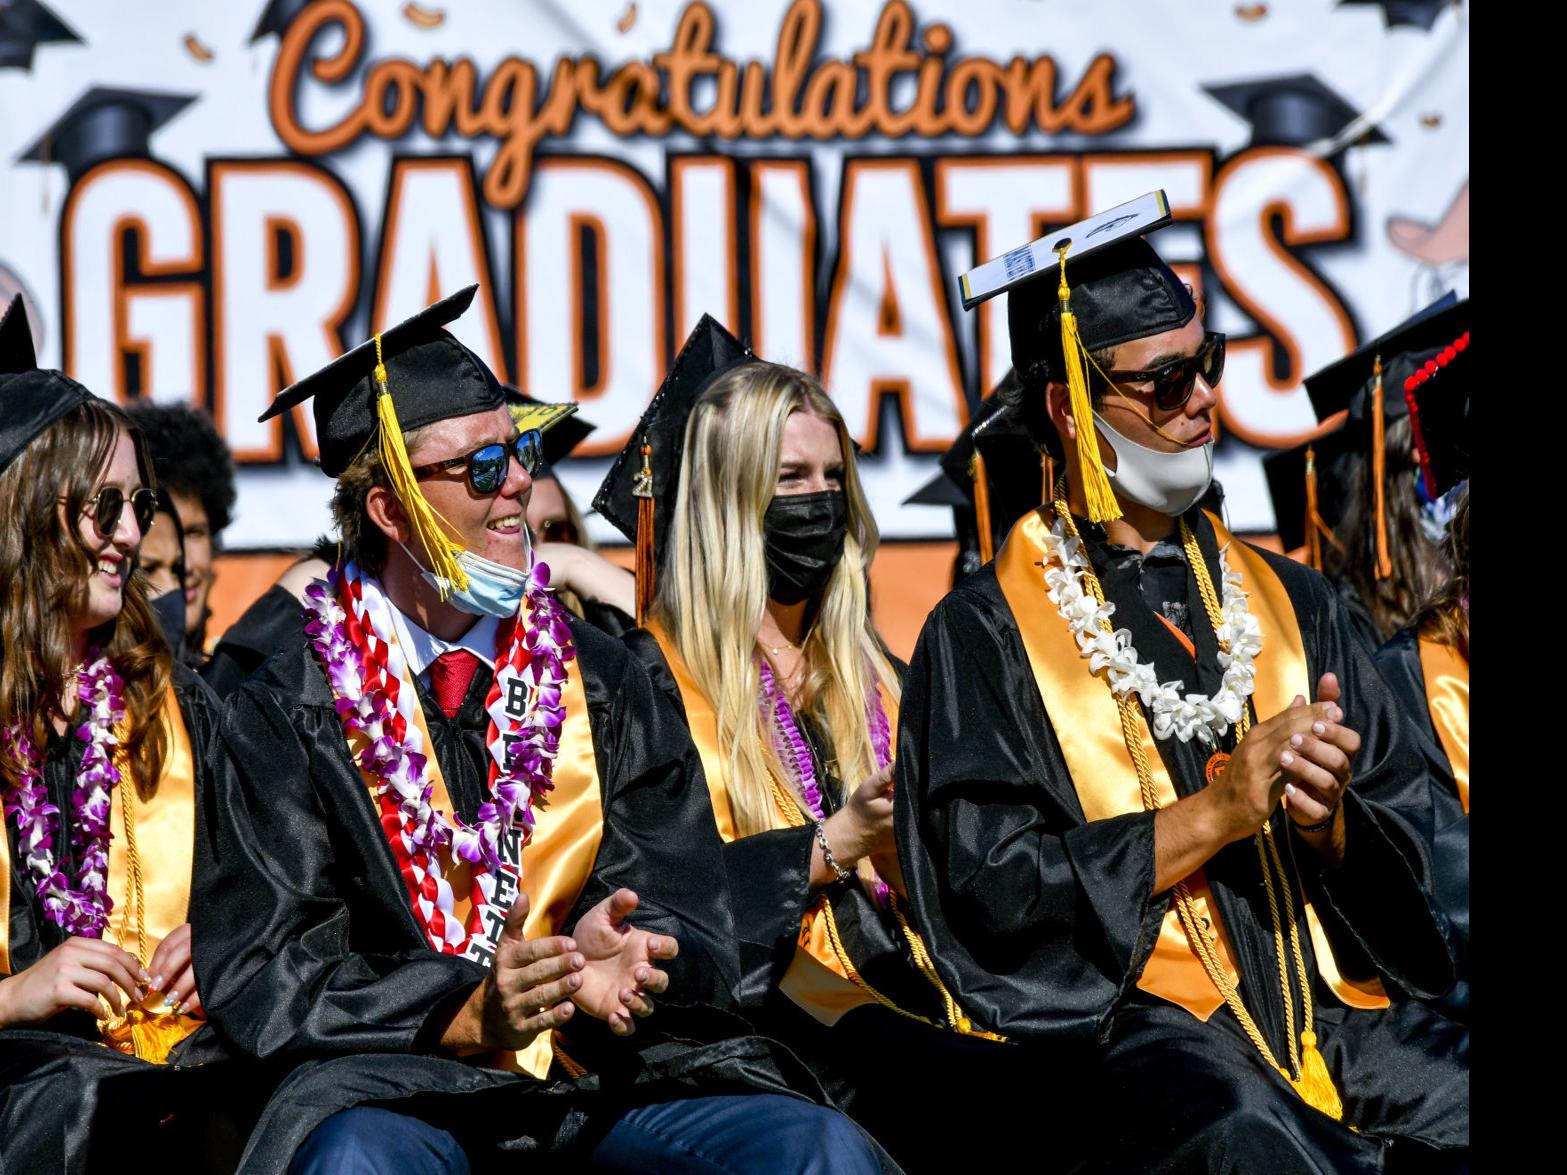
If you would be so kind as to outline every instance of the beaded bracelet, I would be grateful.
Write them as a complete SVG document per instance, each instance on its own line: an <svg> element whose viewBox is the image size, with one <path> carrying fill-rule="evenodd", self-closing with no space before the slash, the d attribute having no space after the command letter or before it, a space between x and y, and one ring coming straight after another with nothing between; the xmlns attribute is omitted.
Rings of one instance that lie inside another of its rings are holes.
<svg viewBox="0 0 1567 1175"><path fill-rule="evenodd" d="M1310 825L1304 825L1291 821L1296 831L1303 833L1316 833L1324 831L1331 827L1338 810L1337 802L1329 812L1326 818L1318 823Z"/></svg>
<svg viewBox="0 0 1567 1175"><path fill-rule="evenodd" d="M854 874L853 870L845 869L838 864L830 849L825 831L823 820L816 820L815 825L815 832L817 840L822 850L824 859L829 868L833 870L840 882L850 879Z"/></svg>

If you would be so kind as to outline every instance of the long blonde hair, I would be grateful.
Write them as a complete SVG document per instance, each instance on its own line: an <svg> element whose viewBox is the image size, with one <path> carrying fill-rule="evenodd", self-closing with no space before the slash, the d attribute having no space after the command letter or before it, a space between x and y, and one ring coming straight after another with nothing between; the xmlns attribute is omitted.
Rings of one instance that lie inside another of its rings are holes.
<svg viewBox="0 0 1567 1175"><path fill-rule="evenodd" d="M822 388L806 374L779 364L755 363L725 372L704 394L687 422L675 515L653 612L717 713L719 745L728 752L728 790L738 836L772 829L776 811L769 779L786 780L760 704L760 652L757 636L766 605L768 584L762 519L775 494L785 423L794 412L806 411L832 424L843 456L847 530L842 556L822 594L802 650L804 674L798 712L812 714L826 726L844 787L853 787L877 769L867 724L868 704L879 684L895 704L901 695L899 682L869 619L867 576L880 537L857 475L852 444L840 413Z"/></svg>

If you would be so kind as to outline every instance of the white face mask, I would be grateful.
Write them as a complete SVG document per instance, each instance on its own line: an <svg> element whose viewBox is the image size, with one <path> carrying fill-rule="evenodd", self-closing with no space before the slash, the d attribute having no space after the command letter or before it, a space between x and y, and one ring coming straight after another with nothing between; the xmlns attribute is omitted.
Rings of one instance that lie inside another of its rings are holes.
<svg viewBox="0 0 1567 1175"><path fill-rule="evenodd" d="M1165 452L1149 448L1124 437L1095 412L1094 417L1101 435L1115 453L1117 468L1106 472L1116 495L1171 517L1182 514L1200 499L1211 483L1214 445L1211 441L1176 452Z"/></svg>
<svg viewBox="0 0 1567 1175"><path fill-rule="evenodd" d="M420 567L423 579L439 591L444 587L448 602L458 609L476 616L493 616L503 619L516 615L522 605L529 581L529 572L496 563L465 549L456 554L455 560L467 577L467 587L462 589L424 567L404 544L403 550ZM523 531L528 553L527 564L530 569L533 563L533 550L530 529L524 524Z"/></svg>

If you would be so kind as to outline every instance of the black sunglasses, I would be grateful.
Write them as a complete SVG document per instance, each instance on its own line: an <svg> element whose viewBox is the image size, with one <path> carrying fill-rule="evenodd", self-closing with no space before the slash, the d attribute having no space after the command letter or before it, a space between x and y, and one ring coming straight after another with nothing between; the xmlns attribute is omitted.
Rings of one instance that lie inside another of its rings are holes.
<svg viewBox="0 0 1567 1175"><path fill-rule="evenodd" d="M1183 406L1194 393L1196 378L1200 375L1210 388L1215 388L1222 376L1225 358L1225 333L1205 332L1203 343L1195 355L1180 359L1155 369L1142 371L1126 371L1118 370L1102 373L1106 379L1117 384L1131 384L1152 383L1154 404L1162 411L1173 411Z"/></svg>
<svg viewBox="0 0 1567 1175"><path fill-rule="evenodd" d="M542 439L539 430L531 429L521 433L510 442L491 443L462 456L413 468L416 478L422 479L438 472L466 465L469 484L480 495L490 495L499 491L508 476L510 458L514 457L526 473L533 476L543 464Z"/></svg>
<svg viewBox="0 0 1567 1175"><path fill-rule="evenodd" d="M105 487L83 507L93 518L95 528L100 537L109 538L117 529L128 498L119 487ZM157 509L156 491L143 487L132 492L128 500L138 527L144 536L150 529Z"/></svg>

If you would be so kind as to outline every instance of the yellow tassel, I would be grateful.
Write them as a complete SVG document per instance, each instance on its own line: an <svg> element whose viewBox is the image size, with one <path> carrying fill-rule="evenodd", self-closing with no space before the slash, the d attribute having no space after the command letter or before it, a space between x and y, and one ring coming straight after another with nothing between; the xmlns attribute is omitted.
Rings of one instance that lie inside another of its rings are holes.
<svg viewBox="0 0 1567 1175"><path fill-rule="evenodd" d="M466 576L454 556L464 548L452 541L440 527L437 514L422 494L408 457L403 435L389 389L387 371L381 355L381 336L375 335L377 359L374 375L377 390L376 411L379 427L379 452L393 490L407 513L414 535L430 559L432 572L459 589L467 588ZM444 585L437 587L443 602L450 593Z"/></svg>
<svg viewBox="0 0 1567 1175"><path fill-rule="evenodd" d="M1062 348L1065 361L1070 405L1078 433L1077 442L1082 487L1090 520L1099 523L1120 518L1122 514L1102 463L1087 384L1084 349L1079 336L1075 314L1069 309L1069 289L1066 276L1066 255L1069 245L1056 250L1060 257L1060 279L1058 289L1061 311Z"/></svg>
<svg viewBox="0 0 1567 1175"><path fill-rule="evenodd" d="M1291 1084L1306 1103L1335 1120L1341 1120L1343 1115L1343 1104L1324 1059L1316 1045L1316 1034L1308 1028L1301 1035L1302 1050L1300 1059L1301 1075L1299 1079L1291 1079Z"/></svg>

